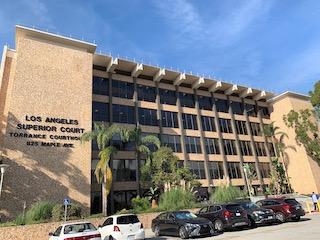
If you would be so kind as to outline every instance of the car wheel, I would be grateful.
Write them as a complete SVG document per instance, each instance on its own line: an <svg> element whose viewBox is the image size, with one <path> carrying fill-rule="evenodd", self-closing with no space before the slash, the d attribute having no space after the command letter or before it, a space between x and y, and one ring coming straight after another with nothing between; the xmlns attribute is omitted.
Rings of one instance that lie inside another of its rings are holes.
<svg viewBox="0 0 320 240"><path fill-rule="evenodd" d="M185 227L181 226L179 229L179 235L181 239L187 239L188 237L187 231L186 231Z"/></svg>
<svg viewBox="0 0 320 240"><path fill-rule="evenodd" d="M154 229L154 233L156 237L159 237L160 235L160 230L158 226L155 226Z"/></svg>
<svg viewBox="0 0 320 240"><path fill-rule="evenodd" d="M249 227L254 228L256 227L256 225L255 221L251 218L249 218Z"/></svg>
<svg viewBox="0 0 320 240"><path fill-rule="evenodd" d="M223 232L224 228L223 227L223 223L220 219L216 219L214 222L214 226L217 231L219 232Z"/></svg>
<svg viewBox="0 0 320 240"><path fill-rule="evenodd" d="M295 221L299 221L300 220L300 216L296 216L291 218L293 219L291 220Z"/></svg>
<svg viewBox="0 0 320 240"><path fill-rule="evenodd" d="M283 213L279 212L276 213L276 218L278 222L283 223L285 222L285 217Z"/></svg>

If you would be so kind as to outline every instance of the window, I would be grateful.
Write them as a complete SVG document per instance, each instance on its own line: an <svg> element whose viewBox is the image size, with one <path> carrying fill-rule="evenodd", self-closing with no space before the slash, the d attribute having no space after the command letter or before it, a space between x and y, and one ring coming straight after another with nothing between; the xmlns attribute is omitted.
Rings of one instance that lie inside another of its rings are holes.
<svg viewBox="0 0 320 240"><path fill-rule="evenodd" d="M181 147L181 145L180 136L174 135L163 135L163 143L161 143L165 146L170 147L173 151L174 152L182 152Z"/></svg>
<svg viewBox="0 0 320 240"><path fill-rule="evenodd" d="M182 117L183 127L185 129L189 129L198 130L197 120L197 116L192 114L188 114L182 113Z"/></svg>
<svg viewBox="0 0 320 240"><path fill-rule="evenodd" d="M263 118L270 119L270 115L268 107L266 107L258 106L258 109L261 113L261 117Z"/></svg>
<svg viewBox="0 0 320 240"><path fill-rule="evenodd" d="M157 115L157 111L153 109L142 108L138 108L139 122L140 124L145 125L154 126L158 126Z"/></svg>
<svg viewBox="0 0 320 240"><path fill-rule="evenodd" d="M260 124L258 123L252 122L250 123L251 131L252 135L257 136L261 136Z"/></svg>
<svg viewBox="0 0 320 240"><path fill-rule="evenodd" d="M94 121L98 121L109 122L109 104L100 102L92 102L92 120Z"/></svg>
<svg viewBox="0 0 320 240"><path fill-rule="evenodd" d="M242 102L238 102L232 101L229 103L231 103L231 107L233 112L233 114L243 115L243 107Z"/></svg>
<svg viewBox="0 0 320 240"><path fill-rule="evenodd" d="M215 126L214 117L202 116L201 119L203 131L208 131L215 132L216 130Z"/></svg>
<svg viewBox="0 0 320 240"><path fill-rule="evenodd" d="M231 125L231 121L232 120L228 119L219 118L219 123L221 132L226 133L233 133Z"/></svg>
<svg viewBox="0 0 320 240"><path fill-rule="evenodd" d="M113 113L113 122L118 123L122 123L133 124L135 123L134 114L134 107L130 106L118 105L114 104L112 105Z"/></svg>
<svg viewBox="0 0 320 240"><path fill-rule="evenodd" d="M235 145L235 140L225 139L223 141L224 150L226 155L237 155L237 153Z"/></svg>
<svg viewBox="0 0 320 240"><path fill-rule="evenodd" d="M209 154L220 154L219 144L218 142L219 140L215 138L205 138L206 153Z"/></svg>
<svg viewBox="0 0 320 240"><path fill-rule="evenodd" d="M115 182L121 182L132 181L136 181L136 160L113 160L113 178Z"/></svg>
<svg viewBox="0 0 320 240"><path fill-rule="evenodd" d="M188 164L192 173L197 175L197 179L206 179L204 167L204 162L202 161L188 161Z"/></svg>
<svg viewBox="0 0 320 240"><path fill-rule="evenodd" d="M255 117L257 117L257 111L255 105L245 103L245 105L244 105L247 112L248 116Z"/></svg>
<svg viewBox="0 0 320 240"><path fill-rule="evenodd" d="M235 120L235 123L237 134L244 135L248 135L246 124L246 122L245 121Z"/></svg>
<svg viewBox="0 0 320 240"><path fill-rule="evenodd" d="M240 141L240 145L241 153L243 156L250 156L254 155L252 153L250 141Z"/></svg>
<svg viewBox="0 0 320 240"><path fill-rule="evenodd" d="M223 99L215 99L215 103L217 111L219 112L223 112L227 113L228 111L228 101Z"/></svg>
<svg viewBox="0 0 320 240"><path fill-rule="evenodd" d="M228 162L228 173L230 178L233 179L237 179L242 178L240 168L240 163L238 162Z"/></svg>
<svg viewBox="0 0 320 240"><path fill-rule="evenodd" d="M118 149L120 151L133 151L135 146L134 147L134 143L133 141L125 142L121 139L121 137L119 133L117 133L113 135L112 140L112 145Z"/></svg>
<svg viewBox="0 0 320 240"><path fill-rule="evenodd" d="M181 107L184 107L195 108L194 95L192 94L181 92L180 91L179 95Z"/></svg>
<svg viewBox="0 0 320 240"><path fill-rule="evenodd" d="M131 99L133 99L133 83L124 82L115 80L112 80L112 96L115 97Z"/></svg>
<svg viewBox="0 0 320 240"><path fill-rule="evenodd" d="M268 163L260 163L260 170L262 178L269 178L270 176L270 164Z"/></svg>
<svg viewBox="0 0 320 240"><path fill-rule="evenodd" d="M169 90L165 89L159 89L160 101L161 104L163 104L176 105L176 91Z"/></svg>
<svg viewBox="0 0 320 240"><path fill-rule="evenodd" d="M273 143L268 142L268 144L267 142L269 152L271 157L275 157L276 156L274 148Z"/></svg>
<svg viewBox="0 0 320 240"><path fill-rule="evenodd" d="M132 209L132 199L136 197L137 196L137 192L133 190L130 190L126 191L122 190L120 191L114 191L114 192L115 212L119 211L125 208L126 209Z"/></svg>
<svg viewBox="0 0 320 240"><path fill-rule="evenodd" d="M260 156L267 156L266 151L264 145L264 143L262 142L255 142L255 146L257 155Z"/></svg>
<svg viewBox="0 0 320 240"><path fill-rule="evenodd" d="M211 97L207 97L199 95L198 96L199 108L205 110L212 110L213 102Z"/></svg>
<svg viewBox="0 0 320 240"><path fill-rule="evenodd" d="M162 121L162 126L165 127L177 128L179 127L178 122L178 114L177 112L161 111Z"/></svg>
<svg viewBox="0 0 320 240"><path fill-rule="evenodd" d="M262 142L255 142L255 148L257 156L267 156L266 153L264 146L264 143Z"/></svg>
<svg viewBox="0 0 320 240"><path fill-rule="evenodd" d="M212 179L223 179L224 173L223 166L223 162L213 161L215 162L209 162L209 169L210 175Z"/></svg>
<svg viewBox="0 0 320 240"><path fill-rule="evenodd" d="M155 87L151 87L142 85L138 84L140 85L137 85L138 99L138 100L142 101L155 102L156 96L156 92Z"/></svg>
<svg viewBox="0 0 320 240"><path fill-rule="evenodd" d="M185 136L185 140L186 148L187 153L201 153L200 138L198 137Z"/></svg>
<svg viewBox="0 0 320 240"><path fill-rule="evenodd" d="M109 94L109 79L107 78L105 78L93 76L93 94L97 94L104 95L108 96Z"/></svg>

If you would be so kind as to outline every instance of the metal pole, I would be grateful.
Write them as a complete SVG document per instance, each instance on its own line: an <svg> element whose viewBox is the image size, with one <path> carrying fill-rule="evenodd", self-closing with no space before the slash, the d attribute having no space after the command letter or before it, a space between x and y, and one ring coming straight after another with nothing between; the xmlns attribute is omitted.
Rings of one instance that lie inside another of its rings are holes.
<svg viewBox="0 0 320 240"><path fill-rule="evenodd" d="M0 196L1 198L2 186L3 182L4 174L5 173L1 172L1 176L0 187Z"/></svg>
<svg viewBox="0 0 320 240"><path fill-rule="evenodd" d="M247 170L245 166L243 164L243 167L245 178L246 185L249 193L250 201L252 199L251 190L250 186L249 185L247 174Z"/></svg>

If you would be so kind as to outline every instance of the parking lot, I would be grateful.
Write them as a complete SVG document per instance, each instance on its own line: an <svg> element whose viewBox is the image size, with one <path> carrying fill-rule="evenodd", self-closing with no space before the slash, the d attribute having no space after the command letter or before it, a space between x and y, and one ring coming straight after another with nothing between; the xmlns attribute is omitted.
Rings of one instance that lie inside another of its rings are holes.
<svg viewBox="0 0 320 240"><path fill-rule="evenodd" d="M311 240L320 239L320 213L313 213L304 215L299 222L288 221L288 222L281 224L275 224L271 226L260 226L256 228L225 232L220 234L216 233L214 236L205 238L198 238L201 239L213 239L217 240L228 239L236 240L240 239L253 240L271 240L275 239L288 240L297 240L306 239ZM152 229L146 229L146 238L149 239L160 240L181 239L177 237L161 236L156 238L151 230Z"/></svg>

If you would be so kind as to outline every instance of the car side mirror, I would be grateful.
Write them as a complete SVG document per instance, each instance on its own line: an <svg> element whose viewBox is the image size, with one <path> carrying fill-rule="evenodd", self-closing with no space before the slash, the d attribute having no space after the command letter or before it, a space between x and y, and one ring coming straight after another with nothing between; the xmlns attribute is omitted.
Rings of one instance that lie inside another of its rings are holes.
<svg viewBox="0 0 320 240"><path fill-rule="evenodd" d="M98 228L101 228L102 226L103 225L98 225Z"/></svg>
<svg viewBox="0 0 320 240"><path fill-rule="evenodd" d="M49 236L53 236L55 234L53 232L49 232Z"/></svg>

